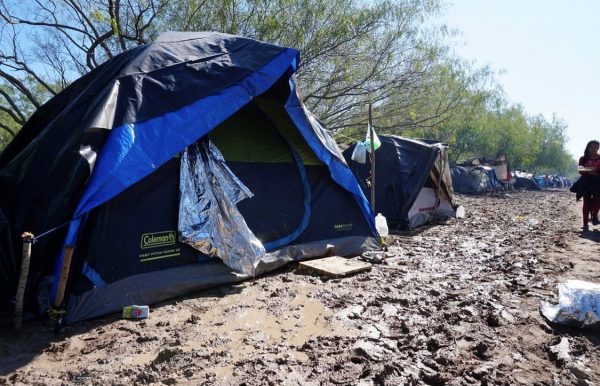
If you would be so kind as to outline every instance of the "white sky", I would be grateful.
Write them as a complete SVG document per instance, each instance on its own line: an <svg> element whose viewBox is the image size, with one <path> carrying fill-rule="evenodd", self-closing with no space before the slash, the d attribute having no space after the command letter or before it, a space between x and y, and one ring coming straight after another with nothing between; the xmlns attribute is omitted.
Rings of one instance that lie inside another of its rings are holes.
<svg viewBox="0 0 600 386"><path fill-rule="evenodd" d="M455 50L458 55L469 60L474 60L476 66L490 65L496 72L505 71L497 77L511 102L522 104L529 115L543 114L549 121L554 113L568 124L567 133L569 138L567 149L576 157L583 153L586 143L592 139L600 139L600 36L600 0L449 0L442 20L447 26L461 31L455 39Z"/></svg>

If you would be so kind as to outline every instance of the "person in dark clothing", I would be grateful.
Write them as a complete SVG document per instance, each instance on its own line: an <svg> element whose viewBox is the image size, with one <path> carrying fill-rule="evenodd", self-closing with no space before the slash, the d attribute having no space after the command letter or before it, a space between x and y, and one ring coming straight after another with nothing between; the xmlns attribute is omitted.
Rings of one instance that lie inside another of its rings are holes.
<svg viewBox="0 0 600 386"><path fill-rule="evenodd" d="M593 140L587 143L584 154L579 160L579 173L581 176L577 182L569 189L576 194L577 201L583 196L583 231L589 231L589 219L591 213L591 220L593 225L599 225L598 213L600 209L600 154L598 154L600 144L597 140Z"/></svg>

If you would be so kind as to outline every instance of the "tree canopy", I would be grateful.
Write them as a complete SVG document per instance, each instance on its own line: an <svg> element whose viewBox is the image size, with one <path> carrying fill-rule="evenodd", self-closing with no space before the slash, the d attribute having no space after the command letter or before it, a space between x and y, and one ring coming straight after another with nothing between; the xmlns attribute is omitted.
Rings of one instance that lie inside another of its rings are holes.
<svg viewBox="0 0 600 386"><path fill-rule="evenodd" d="M542 116L529 116L522 107L507 101L490 68L476 68L453 55L447 44L448 32L443 28L434 28L427 20L443 11L444 4L437 0L69 0L36 0L29 2L5 0L0 5L0 149L8 142L38 107L73 81L124 50L151 42L163 31L174 30L189 31L210 30L245 36L300 49L302 59L297 73L301 94L306 104L340 140L363 137L366 125L368 104L373 103L374 125L382 132L439 139L448 142L453 160L504 153L517 167L562 171L569 168L571 158L565 149L566 123L554 118L549 121Z"/></svg>

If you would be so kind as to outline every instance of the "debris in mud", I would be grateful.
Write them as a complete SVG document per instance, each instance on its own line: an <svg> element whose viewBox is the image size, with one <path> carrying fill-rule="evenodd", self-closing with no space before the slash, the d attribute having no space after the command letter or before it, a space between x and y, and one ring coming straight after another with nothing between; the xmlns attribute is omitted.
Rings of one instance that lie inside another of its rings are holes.
<svg viewBox="0 0 600 386"><path fill-rule="evenodd" d="M490 312L487 317L486 320L487 325L491 327L499 327L500 325L500 320L499 315L493 312Z"/></svg>
<svg viewBox="0 0 600 386"><path fill-rule="evenodd" d="M186 323L191 324L198 324L200 321L200 317L196 315L192 314L186 321Z"/></svg>
<svg viewBox="0 0 600 386"><path fill-rule="evenodd" d="M473 353L478 357L485 360L489 359L491 357L489 349L489 345L484 342L479 341L473 348Z"/></svg>
<svg viewBox="0 0 600 386"><path fill-rule="evenodd" d="M559 299L558 304L554 305L544 301L540 303L540 313L551 322L578 327L600 327L600 284L578 280L570 280L558 285Z"/></svg>
<svg viewBox="0 0 600 386"><path fill-rule="evenodd" d="M386 252L380 251L367 251L369 252L364 252L360 257L361 260L369 262L375 264L380 264L385 260L387 256Z"/></svg>
<svg viewBox="0 0 600 386"><path fill-rule="evenodd" d="M567 364L567 368L577 379L584 380L589 380L590 378L589 369L588 369L584 366L577 363L571 363Z"/></svg>
<svg viewBox="0 0 600 386"><path fill-rule="evenodd" d="M141 335L136 338L136 342L139 343L149 342L158 340L158 337L154 336L147 336Z"/></svg>
<svg viewBox="0 0 600 386"><path fill-rule="evenodd" d="M368 263L358 261L344 258L338 256L330 257L306 261L299 263L298 270L308 270L315 271L321 274L334 277L344 276L360 272L370 271L372 266Z"/></svg>
<svg viewBox="0 0 600 386"><path fill-rule="evenodd" d="M166 385L173 385L177 383L177 380L173 377L168 377L168 378L161 380L161 384L162 383Z"/></svg>
<svg viewBox="0 0 600 386"><path fill-rule="evenodd" d="M419 376L423 382L429 385L436 386L441 386L445 384L445 380L443 378L439 373L439 372L427 366L420 361L417 365L419 372Z"/></svg>
<svg viewBox="0 0 600 386"><path fill-rule="evenodd" d="M384 359L385 351L382 347L377 346L370 342L363 340L356 343L354 347L354 352L359 355L363 356L370 359L374 361L379 361Z"/></svg>
<svg viewBox="0 0 600 386"><path fill-rule="evenodd" d="M152 363L155 365L163 363L168 361L175 356L183 353L182 349L176 348L172 348L166 347L161 350L156 357Z"/></svg>
<svg viewBox="0 0 600 386"><path fill-rule="evenodd" d="M569 342L568 338L563 337L558 344L549 347L549 351L551 355L551 359L555 361L560 365L562 365L570 361L571 361L570 348Z"/></svg>

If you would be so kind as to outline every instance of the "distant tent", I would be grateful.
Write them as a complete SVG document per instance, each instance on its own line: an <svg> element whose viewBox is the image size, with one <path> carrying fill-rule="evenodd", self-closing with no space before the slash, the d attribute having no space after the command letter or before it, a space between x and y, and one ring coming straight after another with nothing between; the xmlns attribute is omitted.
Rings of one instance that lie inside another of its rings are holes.
<svg viewBox="0 0 600 386"><path fill-rule="evenodd" d="M546 184L546 180L545 176L537 175L539 176L535 176L534 178L538 185L543 188L547 188L550 187L550 180L548 180L548 184Z"/></svg>
<svg viewBox="0 0 600 386"><path fill-rule="evenodd" d="M47 309L55 299L66 246L75 248L65 297L66 323L114 312L129 304L150 304L188 292L251 277L225 266L220 259L238 267L248 267L248 257L258 257L249 264L253 274L263 273L293 260L329 255L355 255L377 246L373 215L362 192L333 139L303 105L296 93L294 75L299 59L298 51L243 38L217 33L165 33L156 42L124 52L85 75L40 108L0 156L0 307L13 301L20 269L20 254L15 251L21 232L30 231L37 235L58 226L56 231L34 243L27 297L30 309L37 297L41 310Z"/></svg>
<svg viewBox="0 0 600 386"><path fill-rule="evenodd" d="M514 171L513 176L515 180L513 187L515 189L538 190L542 190L542 186L538 182L533 174L529 173L526 173L518 171Z"/></svg>
<svg viewBox="0 0 600 386"><path fill-rule="evenodd" d="M508 165L508 161L504 155L493 158L488 158L484 159L482 165L491 167L494 169L497 179L501 183L505 183L510 180L509 175Z"/></svg>
<svg viewBox="0 0 600 386"><path fill-rule="evenodd" d="M548 186L546 187L557 188L563 188L568 187L568 181L569 180L564 177L557 175L549 175L548 178ZM544 185L545 187L545 176L536 176L535 178L539 185L543 187Z"/></svg>
<svg viewBox="0 0 600 386"><path fill-rule="evenodd" d="M450 175L446 146L436 141L430 141L416 140L390 135L379 135L382 145L376 152L376 212L382 213L386 218L390 226L405 229L413 229L431 221L447 219L455 216L454 194ZM369 160L364 164L357 163L351 159L356 143L345 150L343 154L366 196L370 198L370 187L366 184L370 174L371 165Z"/></svg>
<svg viewBox="0 0 600 386"><path fill-rule="evenodd" d="M459 193L470 194L476 194L501 190L502 186L496 175L494 168L486 166L474 166L456 165L451 168L451 173L452 183L455 191Z"/></svg>
<svg viewBox="0 0 600 386"><path fill-rule="evenodd" d="M556 175L552 178L554 186L554 187L559 188L564 188L568 187L568 180L564 177Z"/></svg>
<svg viewBox="0 0 600 386"><path fill-rule="evenodd" d="M502 155L495 157L487 157L475 158L465 161L460 165L465 166L485 166L493 168L495 172L497 180L501 183L505 183L510 180L509 176L508 163L506 156Z"/></svg>

